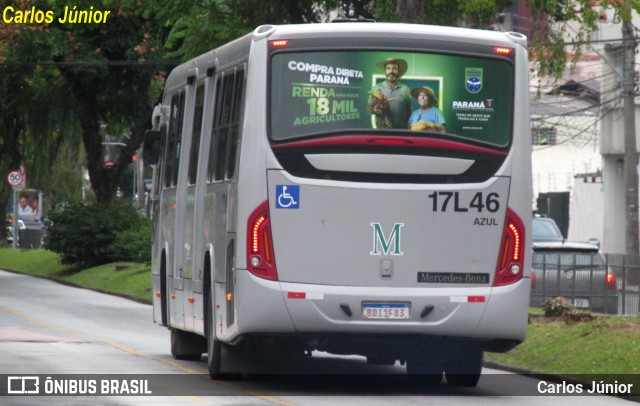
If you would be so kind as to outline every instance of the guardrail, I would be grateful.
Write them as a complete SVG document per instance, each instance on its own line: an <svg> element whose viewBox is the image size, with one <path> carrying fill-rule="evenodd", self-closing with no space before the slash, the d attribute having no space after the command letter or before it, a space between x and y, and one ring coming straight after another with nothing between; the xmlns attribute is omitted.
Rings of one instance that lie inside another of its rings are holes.
<svg viewBox="0 0 640 406"><path fill-rule="evenodd" d="M619 295L618 310L618 315L629 315L636 316L640 314L640 256L635 255L617 254L605 254L606 262L616 277L617 289Z"/></svg>
<svg viewBox="0 0 640 406"><path fill-rule="evenodd" d="M611 254L599 255L565 254L537 252L533 254L533 272L535 279L532 288L530 303L531 307L541 307L548 298L562 296L570 303L578 307L598 313L635 316L640 315L640 256L631 256L623 254ZM607 273L612 273L615 277L615 281Z"/></svg>

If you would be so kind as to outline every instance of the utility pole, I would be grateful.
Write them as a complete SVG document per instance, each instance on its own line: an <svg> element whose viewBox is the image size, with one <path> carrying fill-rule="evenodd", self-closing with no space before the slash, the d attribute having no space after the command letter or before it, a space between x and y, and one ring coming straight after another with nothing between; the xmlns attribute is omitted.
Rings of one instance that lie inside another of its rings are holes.
<svg viewBox="0 0 640 406"><path fill-rule="evenodd" d="M626 226L626 255L639 255L638 237L639 233L638 210L638 157L636 143L635 104L635 52L636 46L633 25L630 17L628 21L623 21L622 29L624 54L623 67L623 81L624 119L624 138L625 142L624 161L625 204L627 221ZM627 15L631 16L630 0L625 0Z"/></svg>

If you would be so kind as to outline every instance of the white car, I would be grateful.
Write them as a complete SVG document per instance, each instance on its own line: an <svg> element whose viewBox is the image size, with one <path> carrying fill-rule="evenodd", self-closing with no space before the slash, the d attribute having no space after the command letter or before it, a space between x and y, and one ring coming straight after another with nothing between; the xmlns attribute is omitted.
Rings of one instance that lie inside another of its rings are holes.
<svg viewBox="0 0 640 406"><path fill-rule="evenodd" d="M12 221L8 220L9 224L7 225L6 230L7 242L10 244L14 243L13 242L13 231L14 229ZM26 227L25 223L21 220L18 220L18 228L21 229L25 229Z"/></svg>

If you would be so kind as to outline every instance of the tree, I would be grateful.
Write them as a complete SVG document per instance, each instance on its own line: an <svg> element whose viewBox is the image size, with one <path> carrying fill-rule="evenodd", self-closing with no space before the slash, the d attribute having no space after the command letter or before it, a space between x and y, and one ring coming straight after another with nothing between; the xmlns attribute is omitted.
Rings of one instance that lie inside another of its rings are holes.
<svg viewBox="0 0 640 406"><path fill-rule="evenodd" d="M79 10L109 11L109 18L102 24L79 24L61 23L57 17L62 16L67 5L62 3L36 0L17 0L15 8L21 10L32 8L51 11L55 17L50 23L28 25L24 24L6 24L12 28L5 36L0 51L5 63L13 63L31 70L54 66L57 73L53 75L67 91L74 103L71 111L79 126L92 188L98 202L107 203L115 196L118 184L135 151L139 146L150 119L153 106L160 92L160 86L155 86L167 64L163 61L158 62L162 55L163 32L155 21L145 18L139 4L134 0L123 0L116 2L108 0L94 1L85 0L74 3ZM103 168L103 145L106 125L106 132L113 132L120 137L128 133L122 153L115 166ZM20 94L21 103L30 104L33 100L27 95ZM29 79L23 73L21 80Z"/></svg>
<svg viewBox="0 0 640 406"><path fill-rule="evenodd" d="M49 26L49 35L57 40L49 55L55 63L77 103L77 110L86 157L86 162L92 188L99 203L109 203L115 195L120 179L140 144L149 122L154 102L158 95L151 93L159 66L147 63L148 58L161 58L162 35L154 22L143 17L135 1L121 1L111 12L110 20L104 24L67 25L61 24ZM103 166L105 133L101 129L103 124L107 124L107 129L121 127L130 133L120 156L115 165L108 167ZM112 2L92 2L97 9L101 3L106 11Z"/></svg>
<svg viewBox="0 0 640 406"><path fill-rule="evenodd" d="M422 0L397 0L396 13L398 17L399 21L410 23L416 23L420 24L424 22L425 18L424 1Z"/></svg>
<svg viewBox="0 0 640 406"><path fill-rule="evenodd" d="M450 26L464 26L478 28L486 28L490 23L495 21L500 13L514 4L516 0L384 0L376 3L375 13L379 21L397 21L401 22Z"/></svg>
<svg viewBox="0 0 640 406"><path fill-rule="evenodd" d="M64 88L59 74L51 67L42 67L21 63L14 58L14 53L5 51L0 69L0 94L6 95L0 105L0 172L3 176L12 170L17 170L22 163L27 167L27 186L46 191L53 190L52 185L57 183L63 191L65 184L81 182L81 173L76 165L73 171L66 172L64 177L55 176L51 169L59 167L59 162L63 162L68 168L79 162L78 150L80 143L72 112L73 101L69 94ZM12 189L6 182L0 182L0 219L4 220L6 216L6 203L11 201ZM5 226L0 228L0 240L4 242ZM2 37L0 44L6 44L10 39ZM79 197L80 186L75 190ZM64 160L59 159L63 153ZM11 50L18 49L12 46Z"/></svg>

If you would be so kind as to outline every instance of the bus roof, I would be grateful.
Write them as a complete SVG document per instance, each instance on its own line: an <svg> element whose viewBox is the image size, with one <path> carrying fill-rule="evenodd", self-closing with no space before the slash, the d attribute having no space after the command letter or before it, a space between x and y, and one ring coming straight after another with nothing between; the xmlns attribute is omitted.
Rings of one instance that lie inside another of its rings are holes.
<svg viewBox="0 0 640 406"><path fill-rule="evenodd" d="M311 37L319 35L326 36L336 36L343 37L351 35L365 35L372 38L381 37L418 38L445 39L483 44L490 43L495 45L516 43L526 47L527 39L523 34L512 32L504 32L455 27L398 23L383 23L346 22L342 23L299 24L295 25L261 26L255 32L266 32L272 27L271 37Z"/></svg>

